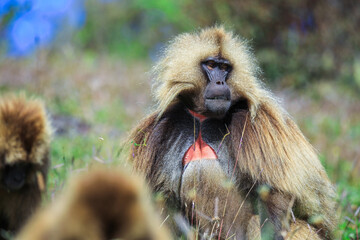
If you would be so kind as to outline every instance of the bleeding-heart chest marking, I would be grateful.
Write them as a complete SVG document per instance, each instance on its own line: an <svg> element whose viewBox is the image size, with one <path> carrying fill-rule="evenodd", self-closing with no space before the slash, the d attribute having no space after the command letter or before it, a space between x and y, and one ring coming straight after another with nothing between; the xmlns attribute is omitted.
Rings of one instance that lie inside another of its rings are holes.
<svg viewBox="0 0 360 240"><path fill-rule="evenodd" d="M199 135L195 142L188 149L185 154L183 158L183 166L192 161L205 159L209 160L214 159L218 159L216 153L213 148L212 148L204 141L203 140L201 136L201 129L200 127ZM190 110L189 111L194 117L198 118L201 122L206 119L206 117L202 115L196 113Z"/></svg>

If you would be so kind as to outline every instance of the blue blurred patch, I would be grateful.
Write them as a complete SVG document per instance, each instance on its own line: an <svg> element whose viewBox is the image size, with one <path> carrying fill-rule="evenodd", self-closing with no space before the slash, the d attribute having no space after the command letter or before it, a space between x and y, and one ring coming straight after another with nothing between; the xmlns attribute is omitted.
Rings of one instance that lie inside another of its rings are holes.
<svg viewBox="0 0 360 240"><path fill-rule="evenodd" d="M54 35L55 27L54 22L51 21L43 15L38 13L37 11L32 11L17 19L11 24L9 32L10 50L11 55L25 55L35 50L37 46L45 46L50 43Z"/></svg>
<svg viewBox="0 0 360 240"><path fill-rule="evenodd" d="M11 13L11 18L5 26L3 33L8 46L8 54L14 56L23 56L33 53L36 49L45 47L51 45L58 34L65 28L74 30L82 27L85 21L86 15L83 2L82 0L0 0L0 19Z"/></svg>

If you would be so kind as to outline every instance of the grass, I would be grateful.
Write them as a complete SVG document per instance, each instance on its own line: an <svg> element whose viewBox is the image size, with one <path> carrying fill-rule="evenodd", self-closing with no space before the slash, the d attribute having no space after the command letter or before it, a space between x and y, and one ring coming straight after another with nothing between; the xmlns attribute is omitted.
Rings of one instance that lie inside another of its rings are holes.
<svg viewBox="0 0 360 240"><path fill-rule="evenodd" d="M147 113L151 103L150 88L151 82L145 73L150 69L149 64L140 62L127 66L121 61L103 56L96 56L81 55L72 52L50 56L45 53L40 53L35 60L0 60L0 93L25 91L29 95L38 96L44 100L57 128L61 130L53 139L51 153L52 166L49 175L47 200L50 201L63 187L70 174L86 169L95 164L103 163L108 164L124 164L120 143L122 138L126 136L128 130ZM360 111L359 98L346 88L341 85L335 86L325 83L319 83L301 91L296 92L282 89L274 92L283 100L283 104L294 118L306 136L319 152L320 158L328 173L331 180L337 188L340 219L338 230L339 239L359 239L360 219L360 152L359 148L360 138Z"/></svg>

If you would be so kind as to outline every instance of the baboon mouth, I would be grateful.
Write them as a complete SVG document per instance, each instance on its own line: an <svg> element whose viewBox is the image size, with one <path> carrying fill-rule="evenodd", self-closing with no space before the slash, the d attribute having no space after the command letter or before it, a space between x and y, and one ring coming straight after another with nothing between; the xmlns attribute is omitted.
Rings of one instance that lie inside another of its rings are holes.
<svg viewBox="0 0 360 240"><path fill-rule="evenodd" d="M217 97L206 98L206 100L219 100L230 101L230 99L224 96L215 96Z"/></svg>
<svg viewBox="0 0 360 240"><path fill-rule="evenodd" d="M212 115L214 117L220 117L224 116L229 109L231 105L231 101L226 98L223 97L219 98L217 96L216 100L215 98L206 98L205 101L205 107L207 110L208 114Z"/></svg>

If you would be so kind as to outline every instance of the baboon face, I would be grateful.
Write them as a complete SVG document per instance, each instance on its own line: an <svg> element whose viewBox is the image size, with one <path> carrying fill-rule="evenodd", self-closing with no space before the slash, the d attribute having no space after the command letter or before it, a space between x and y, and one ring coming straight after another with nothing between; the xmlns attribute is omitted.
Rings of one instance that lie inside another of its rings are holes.
<svg viewBox="0 0 360 240"><path fill-rule="evenodd" d="M204 92L204 100L206 111L208 114L216 117L225 115L225 113L229 110L231 103L231 95L229 87L226 82L230 73L232 67L229 61L225 59L218 57L210 57L201 63L201 67L207 80L207 85Z"/></svg>
<svg viewBox="0 0 360 240"><path fill-rule="evenodd" d="M186 89L179 94L180 100L191 110L209 117L218 118L222 118L228 111L231 105L232 99L230 88L227 82L231 72L232 68L231 62L221 56L216 56L212 57L208 57L200 61L198 67L201 74L197 80L200 84L190 90Z"/></svg>
<svg viewBox="0 0 360 240"><path fill-rule="evenodd" d="M0 186L9 192L21 191L25 185L33 183L33 174L39 165L29 161L32 146L30 145L28 150L26 150L22 141L15 141L18 139L22 139L16 135L12 137L14 138L9 137L8 140L3 142L3 147L0 151Z"/></svg>

